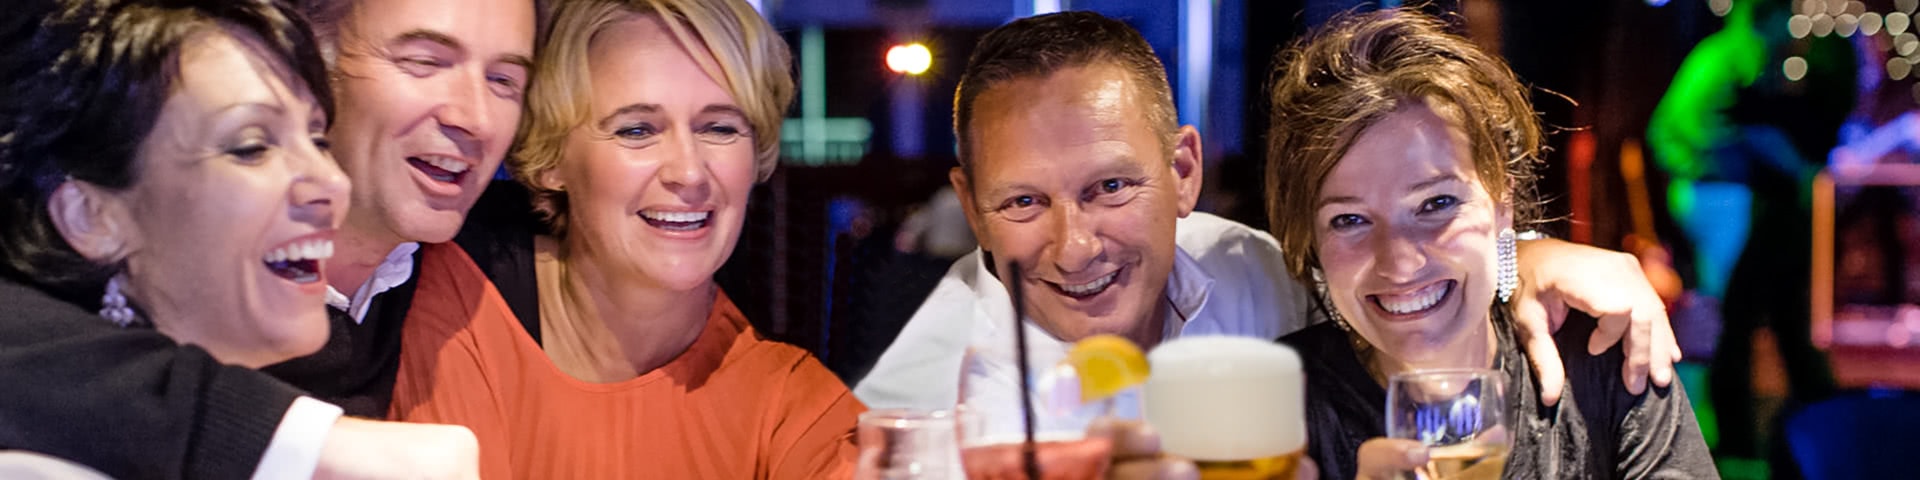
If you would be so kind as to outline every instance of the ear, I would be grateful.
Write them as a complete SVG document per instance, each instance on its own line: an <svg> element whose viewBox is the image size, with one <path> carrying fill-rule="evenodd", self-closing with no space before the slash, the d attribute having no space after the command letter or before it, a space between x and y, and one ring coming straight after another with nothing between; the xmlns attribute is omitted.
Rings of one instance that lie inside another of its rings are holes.
<svg viewBox="0 0 1920 480"><path fill-rule="evenodd" d="M984 225L970 181L963 167L955 167L949 170L949 179L959 201L969 227L978 243L983 251L992 251L990 238L986 233Z"/></svg>
<svg viewBox="0 0 1920 480"><path fill-rule="evenodd" d="M1182 126L1176 134L1171 165L1180 201L1178 214L1182 218L1188 216L1196 207L1201 189L1204 184L1202 146L1200 135L1193 126Z"/></svg>
<svg viewBox="0 0 1920 480"><path fill-rule="evenodd" d="M123 259L137 241L131 216L121 198L96 185L76 180L68 179L55 189L48 202L49 214L56 228L71 247L85 258L100 263L112 263Z"/></svg>

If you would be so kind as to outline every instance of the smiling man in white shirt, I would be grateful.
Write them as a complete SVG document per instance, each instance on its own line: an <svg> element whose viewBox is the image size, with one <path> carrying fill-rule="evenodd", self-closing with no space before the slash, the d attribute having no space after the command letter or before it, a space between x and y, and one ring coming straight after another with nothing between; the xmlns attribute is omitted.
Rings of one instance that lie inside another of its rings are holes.
<svg viewBox="0 0 1920 480"><path fill-rule="evenodd" d="M974 51L957 90L955 127L961 165L949 173L981 248L958 260L854 392L870 408L950 408L961 400L987 418L1018 418L1018 382L1009 282L1020 282L1026 294L1024 322L1037 383L1075 341L1097 334L1120 334L1147 348L1180 335L1221 334L1272 339L1303 327L1319 316L1306 289L1286 274L1277 244L1269 234L1194 209L1203 180L1202 142L1195 127L1178 125L1164 69L1140 34L1123 23L1091 12L1063 12L1018 20L987 34ZM1536 356L1548 403L1557 400L1564 379L1548 333L1570 304L1603 318L1594 342L1606 347L1625 338L1629 352L1639 350L1628 370L1664 386L1678 357L1663 308L1636 266L1623 254L1551 240L1537 240L1523 245L1521 308L1528 347ZM1024 268L1020 279L1005 278L1015 261Z"/></svg>

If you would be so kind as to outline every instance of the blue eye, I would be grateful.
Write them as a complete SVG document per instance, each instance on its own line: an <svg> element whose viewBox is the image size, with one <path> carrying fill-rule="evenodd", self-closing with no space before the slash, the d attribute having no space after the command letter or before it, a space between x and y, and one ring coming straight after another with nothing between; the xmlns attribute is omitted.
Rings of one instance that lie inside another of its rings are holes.
<svg viewBox="0 0 1920 480"><path fill-rule="evenodd" d="M1430 198L1421 204L1420 211L1422 213L1433 212L1453 208L1462 202L1459 199L1451 195L1440 195Z"/></svg>
<svg viewBox="0 0 1920 480"><path fill-rule="evenodd" d="M1119 179L1107 179L1100 182L1100 190L1104 193L1115 193L1125 186L1125 183Z"/></svg>
<svg viewBox="0 0 1920 480"><path fill-rule="evenodd" d="M645 139L653 136L658 133L657 129L650 125L641 124L619 128L613 132L615 136L626 139Z"/></svg>
<svg viewBox="0 0 1920 480"><path fill-rule="evenodd" d="M1329 227L1334 230L1339 231L1367 224L1368 222L1365 217L1354 214L1341 214L1333 217L1329 222Z"/></svg>
<svg viewBox="0 0 1920 480"><path fill-rule="evenodd" d="M1015 207L1028 207L1037 203L1036 199L1031 196L1021 196L1010 200L1008 205Z"/></svg>

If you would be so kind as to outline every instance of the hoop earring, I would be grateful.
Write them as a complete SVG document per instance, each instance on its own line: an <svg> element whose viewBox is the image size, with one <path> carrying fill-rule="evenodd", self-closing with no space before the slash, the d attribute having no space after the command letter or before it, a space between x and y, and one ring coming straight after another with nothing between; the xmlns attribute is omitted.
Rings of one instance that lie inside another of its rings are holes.
<svg viewBox="0 0 1920 480"><path fill-rule="evenodd" d="M1517 273L1517 258L1516 235L1513 229L1505 228L1499 232L1496 245L1498 258L1497 294L1500 302L1507 303L1519 284Z"/></svg>
<svg viewBox="0 0 1920 480"><path fill-rule="evenodd" d="M102 317L120 327L124 328L133 324L136 318L136 314L128 304L126 298L122 293L122 276L116 275L107 282L101 301L102 306L98 313Z"/></svg>

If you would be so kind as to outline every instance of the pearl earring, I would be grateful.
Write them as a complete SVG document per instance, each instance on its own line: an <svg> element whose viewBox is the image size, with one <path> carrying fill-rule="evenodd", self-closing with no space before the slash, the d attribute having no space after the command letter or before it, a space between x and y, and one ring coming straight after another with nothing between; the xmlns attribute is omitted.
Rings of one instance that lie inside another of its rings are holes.
<svg viewBox="0 0 1920 480"><path fill-rule="evenodd" d="M125 296L121 293L122 287L122 277L117 275L107 282L106 289L101 301L102 307L98 312L100 316L117 325L124 328L130 326L136 318L136 314L128 304Z"/></svg>

